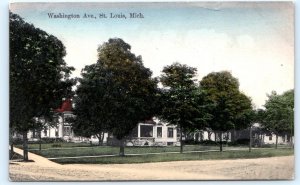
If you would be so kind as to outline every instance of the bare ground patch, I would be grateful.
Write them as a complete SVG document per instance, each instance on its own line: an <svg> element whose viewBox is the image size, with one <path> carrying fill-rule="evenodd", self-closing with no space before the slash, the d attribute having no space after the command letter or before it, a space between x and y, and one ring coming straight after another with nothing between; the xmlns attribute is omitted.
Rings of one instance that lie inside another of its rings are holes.
<svg viewBox="0 0 300 185"><path fill-rule="evenodd" d="M54 164L50 160L50 165L48 165L47 161L28 163L18 163L19 165L9 165L10 180L15 181L94 181L117 180L220 180L224 179L239 180L264 179L294 179L294 156L285 156L283 157L278 157L251 159L221 160L195 161L183 161L169 162L153 163L131 164L114 164L110 165L92 164L72 164L64 165Z"/></svg>

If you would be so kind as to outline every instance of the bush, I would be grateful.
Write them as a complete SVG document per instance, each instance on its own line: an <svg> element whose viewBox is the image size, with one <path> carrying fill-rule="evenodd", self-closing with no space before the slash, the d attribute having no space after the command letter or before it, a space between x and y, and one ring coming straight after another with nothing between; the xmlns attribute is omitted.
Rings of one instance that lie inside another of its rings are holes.
<svg viewBox="0 0 300 185"><path fill-rule="evenodd" d="M62 142L66 142L61 138L42 138L42 142L45 143L51 143Z"/></svg>
<svg viewBox="0 0 300 185"><path fill-rule="evenodd" d="M229 146L236 146L245 145L249 145L250 140L246 138L242 139L239 139L235 141L229 142L228 143Z"/></svg>
<svg viewBox="0 0 300 185"><path fill-rule="evenodd" d="M184 144L189 145L200 144L201 142L200 141L196 141L191 139L187 140L184 140Z"/></svg>
<svg viewBox="0 0 300 185"><path fill-rule="evenodd" d="M200 142L200 144L207 145L219 145L219 143L215 141L209 140L204 140Z"/></svg>
<svg viewBox="0 0 300 185"><path fill-rule="evenodd" d="M236 143L239 145L249 145L250 139L246 139L248 138L244 139L240 139L236 140Z"/></svg>
<svg viewBox="0 0 300 185"><path fill-rule="evenodd" d="M230 146L237 146L238 145L236 141L232 141L234 142L229 142L227 143L229 147Z"/></svg>
<svg viewBox="0 0 300 185"><path fill-rule="evenodd" d="M56 148L57 147L61 147L61 144L52 144L52 147Z"/></svg>
<svg viewBox="0 0 300 185"><path fill-rule="evenodd" d="M24 141L20 138L13 138L12 140L13 144L18 145L18 144L22 144L23 142Z"/></svg>
<svg viewBox="0 0 300 185"><path fill-rule="evenodd" d="M66 141L61 138L52 138L44 137L46 138L41 138L41 143L51 143L64 142ZM9 141L11 142L15 145L19 145L23 144L23 139L19 137L15 138L13 138ZM28 138L28 144L36 144L40 143L40 142L39 138Z"/></svg>

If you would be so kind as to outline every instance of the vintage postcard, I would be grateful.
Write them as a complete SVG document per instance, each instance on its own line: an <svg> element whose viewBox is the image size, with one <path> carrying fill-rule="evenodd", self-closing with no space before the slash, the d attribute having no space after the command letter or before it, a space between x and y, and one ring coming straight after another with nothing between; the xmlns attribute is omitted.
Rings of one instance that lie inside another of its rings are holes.
<svg viewBox="0 0 300 185"><path fill-rule="evenodd" d="M16 2L9 5L10 127L9 142L10 146L9 175L11 181L112 181L153 180L294 180L294 6L293 2L209 2L202 2L42 2Z"/></svg>

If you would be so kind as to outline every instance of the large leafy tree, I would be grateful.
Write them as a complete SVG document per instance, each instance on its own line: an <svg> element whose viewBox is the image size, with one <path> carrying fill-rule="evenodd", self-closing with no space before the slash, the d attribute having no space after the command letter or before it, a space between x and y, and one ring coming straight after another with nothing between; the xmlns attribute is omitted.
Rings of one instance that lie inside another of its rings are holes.
<svg viewBox="0 0 300 185"><path fill-rule="evenodd" d="M95 128L99 131L104 129L109 132L120 141L120 155L124 156L124 140L136 126L139 122L151 118L155 111L155 104L157 89L157 81L151 77L152 73L148 68L144 67L141 56L136 56L131 51L131 46L119 38L110 39L98 47L98 59L97 63L85 67L82 72L82 76L77 92L76 108L75 109L76 117L79 121L82 128Z"/></svg>
<svg viewBox="0 0 300 185"><path fill-rule="evenodd" d="M71 120L74 132L78 135L86 137L96 136L99 140L99 144L101 144L101 136L103 132L108 131L108 126L107 118L104 111L104 102L103 98L107 92L106 91L106 87L110 79L106 76L107 72L103 67L98 64L92 64L84 68L81 73L82 77L78 79L79 85L77 86L76 95L74 99L75 104L74 113L77 116L72 120Z"/></svg>
<svg viewBox="0 0 300 185"><path fill-rule="evenodd" d="M201 93L197 87L195 82L196 68L191 67L177 63L172 64L172 65L164 67L160 80L163 86L161 118L169 122L170 124L177 125L178 131L180 131L180 152L183 153L183 141L182 136L184 131L191 130L196 128L200 129L205 127L207 117L202 106L201 97Z"/></svg>
<svg viewBox="0 0 300 185"><path fill-rule="evenodd" d="M222 151L222 133L227 131L231 129L237 129L244 128L249 126L251 115L252 106L251 103L251 99L242 93L239 89L239 84L238 79L232 76L230 72L223 71L221 72L213 72L204 77L203 78L200 83L200 87L205 93L205 102L208 104L212 104L213 106L208 107L208 111L212 116L209 122L209 127L213 130L218 131L220 135L220 151Z"/></svg>
<svg viewBox="0 0 300 185"><path fill-rule="evenodd" d="M264 115L262 121L264 127L275 134L276 136L276 144L275 146L277 149L278 137L281 134L290 134L291 138L293 136L294 124L294 90L290 90L285 92L281 95L278 95L274 90L269 96L268 94L268 99L263 107L267 108L264 111Z"/></svg>
<svg viewBox="0 0 300 185"><path fill-rule="evenodd" d="M61 41L54 36L49 34L33 25L26 22L19 16L10 12L9 32L10 36L9 42L10 46L10 74L10 127L11 129L23 134L24 150L24 160L28 160L27 141L27 132L31 129L36 129L39 125L36 121L36 117L51 117L54 108L58 107L62 98L71 95L71 88L74 82L69 76L74 67L68 67L63 59L66 54L65 48Z"/></svg>

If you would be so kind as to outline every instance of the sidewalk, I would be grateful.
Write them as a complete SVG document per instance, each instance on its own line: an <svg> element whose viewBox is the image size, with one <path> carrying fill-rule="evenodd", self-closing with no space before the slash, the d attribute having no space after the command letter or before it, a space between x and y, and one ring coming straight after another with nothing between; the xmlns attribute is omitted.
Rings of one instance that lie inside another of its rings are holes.
<svg viewBox="0 0 300 185"><path fill-rule="evenodd" d="M32 153L30 152L28 152L28 158L29 160L33 160L35 162L31 162L35 165L53 166L62 166L59 164L51 161L46 158L40 156ZM14 152L23 156L23 150L18 148L14 147Z"/></svg>

